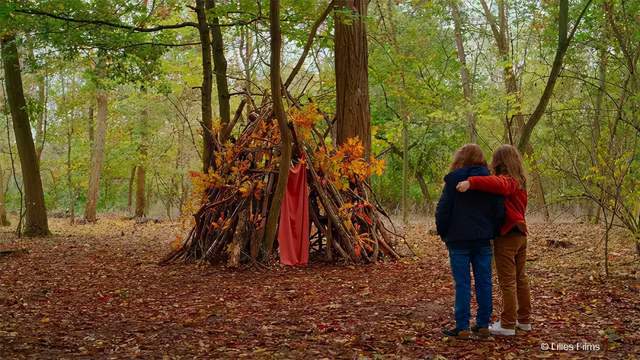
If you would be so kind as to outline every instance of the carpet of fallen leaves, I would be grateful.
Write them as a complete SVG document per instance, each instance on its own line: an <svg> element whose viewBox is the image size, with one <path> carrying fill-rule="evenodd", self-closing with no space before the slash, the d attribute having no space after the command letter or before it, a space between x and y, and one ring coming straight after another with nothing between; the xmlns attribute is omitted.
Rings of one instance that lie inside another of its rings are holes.
<svg viewBox="0 0 640 360"><path fill-rule="evenodd" d="M597 226L576 223L531 225L529 264L535 319L533 332L486 342L452 340L441 335L441 328L451 325L453 293L446 251L427 220L413 222L407 230L407 238L421 258L364 266L342 266L315 264L305 268L233 269L192 264L160 267L155 264L167 252L177 225L169 222L141 224L113 217L100 219L97 224L69 226L65 219L51 219L53 236L41 239L16 239L9 228L0 229L0 250L23 249L27 251L0 255L0 358L132 358L419 358L636 358L640 352L640 266L629 238L615 233L610 252L611 275L606 281L603 274L602 231ZM599 351L542 351L540 346L574 346L578 343L599 346ZM500 307L499 292L494 290L496 314Z"/></svg>

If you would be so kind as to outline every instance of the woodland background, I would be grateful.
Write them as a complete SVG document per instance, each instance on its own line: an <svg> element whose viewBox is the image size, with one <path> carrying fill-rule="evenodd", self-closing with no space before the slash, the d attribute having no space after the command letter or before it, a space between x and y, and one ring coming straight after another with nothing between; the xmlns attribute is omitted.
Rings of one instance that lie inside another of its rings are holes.
<svg viewBox="0 0 640 360"><path fill-rule="evenodd" d="M3 63L0 75L0 338L0 356L21 357L37 354L68 356L182 356L280 358L331 357L502 358L558 357L631 358L640 351L639 264L640 238L640 1L606 0L509 1L277 0L17 0L0 2L0 39ZM317 129L327 134L327 142L338 145L357 135L372 169L350 168L367 176L377 197L390 212L409 246L397 246L404 258L369 266L340 266L315 263L305 269L252 266L244 271L192 265L157 266L171 248L179 245L194 211L192 199L202 195L195 180L210 169L220 144L237 139L255 109L272 100L274 93L291 119L291 109L301 104L319 114ZM431 217L454 151L467 141L479 143L487 156L501 143L513 143L524 153L529 179L529 262L535 308L535 333L488 343L457 344L439 334L451 322L452 289L445 248L434 233ZM598 343L602 351L586 354L540 352L540 342Z"/></svg>
<svg viewBox="0 0 640 360"><path fill-rule="evenodd" d="M375 191L388 208L410 212L431 212L453 151L465 142L476 141L489 153L502 142L518 143L525 129L532 133L526 144L527 166L532 179L530 211L546 220L557 217L585 218L624 226L637 237L639 232L638 107L639 3L611 1L541 2L373 1L364 6L366 17L357 16L358 12L323 1L283 1L281 13L283 42L282 74L290 75L303 49L309 52L288 87L291 95L305 103L312 101L326 114L336 114L336 77L349 79L349 74L336 74L334 31L337 17L344 17L337 24L366 21L366 38L358 39L368 50L368 78L372 154L386 161L387 171L371 179ZM178 218L190 193L189 170L198 170L207 154L205 125L215 130L235 119L234 113L243 99L258 102L269 92L269 47L268 6L260 1L105 1L85 2L71 1L11 1L2 6L5 31L16 34L27 106L48 212L95 220L96 212ZM18 165L14 134L4 130L0 145L0 214L20 212L23 171ZM205 61L196 12L201 6L212 27ZM3 94L3 127L10 128L9 106ZM239 111L238 123L245 122L250 105ZM203 109L202 100L211 98L211 110ZM211 86L212 94L200 91Z"/></svg>

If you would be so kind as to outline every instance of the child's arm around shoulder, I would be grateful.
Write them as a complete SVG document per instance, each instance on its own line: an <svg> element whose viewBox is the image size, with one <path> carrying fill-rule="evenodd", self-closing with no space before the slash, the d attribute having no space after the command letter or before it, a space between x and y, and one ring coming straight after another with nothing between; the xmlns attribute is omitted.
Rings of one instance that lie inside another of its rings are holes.
<svg viewBox="0 0 640 360"><path fill-rule="evenodd" d="M519 186L518 182L510 176L497 175L499 176L491 175L493 176L473 176L468 179L469 183L469 189L487 192L507 196L513 194L518 190Z"/></svg>

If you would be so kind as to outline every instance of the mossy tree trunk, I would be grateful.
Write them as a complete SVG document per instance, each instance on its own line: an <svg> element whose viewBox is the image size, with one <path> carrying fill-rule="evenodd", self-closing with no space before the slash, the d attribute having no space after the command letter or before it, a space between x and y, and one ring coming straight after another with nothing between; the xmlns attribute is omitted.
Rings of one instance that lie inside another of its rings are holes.
<svg viewBox="0 0 640 360"><path fill-rule="evenodd" d="M39 167L39 163L32 135L31 128L24 95L19 57L15 35L10 33L4 35L1 40L1 52L5 76L6 91L8 103L10 109L21 168L25 201L25 221L23 230L24 236L44 236L50 234Z"/></svg>

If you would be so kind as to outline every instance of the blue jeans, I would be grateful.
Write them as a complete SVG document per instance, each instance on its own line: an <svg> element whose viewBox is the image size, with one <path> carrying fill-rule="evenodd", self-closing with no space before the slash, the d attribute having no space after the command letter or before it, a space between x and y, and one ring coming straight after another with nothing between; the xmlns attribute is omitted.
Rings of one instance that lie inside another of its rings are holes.
<svg viewBox="0 0 640 360"><path fill-rule="evenodd" d="M476 321L477 327L488 327L492 311L492 271L491 267L492 257L492 248L489 246L472 249L457 249L449 248L450 262L453 277L455 284L455 317L457 329L468 329L470 318L471 284L470 265L472 266L475 282L475 287L476 299L478 306Z"/></svg>

